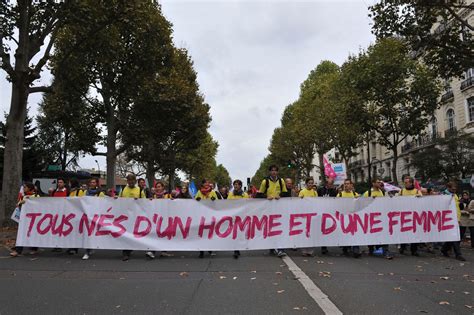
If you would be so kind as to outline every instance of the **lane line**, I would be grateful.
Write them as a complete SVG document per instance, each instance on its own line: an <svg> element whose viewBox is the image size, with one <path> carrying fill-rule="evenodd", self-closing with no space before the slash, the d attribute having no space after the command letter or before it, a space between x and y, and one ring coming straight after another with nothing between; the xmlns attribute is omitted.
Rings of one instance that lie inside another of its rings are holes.
<svg viewBox="0 0 474 315"><path fill-rule="evenodd" d="M302 285L307 292L311 297L319 306L325 314L334 315L341 315L343 314L337 307L321 289L303 272L289 256L286 256L281 258L289 268L289 269Z"/></svg>

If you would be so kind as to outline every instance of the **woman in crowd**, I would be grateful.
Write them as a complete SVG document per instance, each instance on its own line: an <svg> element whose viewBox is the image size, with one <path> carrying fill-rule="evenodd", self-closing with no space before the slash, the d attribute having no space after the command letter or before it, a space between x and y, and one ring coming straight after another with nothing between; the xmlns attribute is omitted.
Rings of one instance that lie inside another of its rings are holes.
<svg viewBox="0 0 474 315"><path fill-rule="evenodd" d="M202 200L214 200L218 199L217 196L216 192L214 190L209 180L203 179L201 183L200 188L195 197L195 200L199 201ZM203 258L204 256L204 251L200 251L199 258ZM215 255L212 251L208 251L211 256Z"/></svg>
<svg viewBox="0 0 474 315"><path fill-rule="evenodd" d="M305 188L304 188L299 192L298 196L301 198L313 198L318 197L318 193L315 189L314 180L312 177L308 177L305 181ZM303 248L302 251L302 255L306 257L310 257L313 256L313 249L311 248Z"/></svg>
<svg viewBox="0 0 474 315"><path fill-rule="evenodd" d="M242 199L248 199L249 197L247 193L242 190L243 185L241 180L238 179L233 181L233 191L229 192L228 197L227 199L231 200ZM239 250L235 250L234 253L233 258L238 259L240 255L241 254Z"/></svg>

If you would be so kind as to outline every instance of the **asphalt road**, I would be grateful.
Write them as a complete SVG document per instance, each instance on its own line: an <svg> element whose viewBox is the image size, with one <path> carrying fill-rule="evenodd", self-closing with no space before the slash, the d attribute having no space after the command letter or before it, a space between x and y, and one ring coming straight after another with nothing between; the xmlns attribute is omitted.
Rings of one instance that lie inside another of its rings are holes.
<svg viewBox="0 0 474 315"><path fill-rule="evenodd" d="M81 255L70 255L43 250L36 256L25 255L17 258L9 258L7 248L1 248L0 256L0 314L130 314L299 314L324 314L323 310L313 298L283 260L262 251L243 252L239 260L232 259L232 252L219 252L216 256L199 259L196 252L174 252L172 257L163 257L151 261L144 259L144 252L134 252L130 261L122 263L120 251L99 251L88 261L81 260ZM389 261L379 257L370 257L365 254L359 259L342 257L338 248L330 248L330 255L307 258L302 257L299 251L288 251L291 259L334 304L343 314L474 314L474 250L464 247L463 252L468 262L461 262L436 255L421 252L421 257L403 256L397 255L394 260Z"/></svg>

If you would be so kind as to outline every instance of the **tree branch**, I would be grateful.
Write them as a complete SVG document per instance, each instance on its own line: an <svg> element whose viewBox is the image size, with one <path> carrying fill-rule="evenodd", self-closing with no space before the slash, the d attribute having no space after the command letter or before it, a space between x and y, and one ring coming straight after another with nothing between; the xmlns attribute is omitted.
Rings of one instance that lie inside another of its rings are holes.
<svg viewBox="0 0 474 315"><path fill-rule="evenodd" d="M470 29L472 31L474 31L474 27L469 24L468 22L463 19L447 4L443 4L442 6L457 20L463 25Z"/></svg>
<svg viewBox="0 0 474 315"><path fill-rule="evenodd" d="M49 93L53 91L53 88L50 86L37 86L35 87L30 87L28 93L29 91L29 94L41 92L45 93Z"/></svg>

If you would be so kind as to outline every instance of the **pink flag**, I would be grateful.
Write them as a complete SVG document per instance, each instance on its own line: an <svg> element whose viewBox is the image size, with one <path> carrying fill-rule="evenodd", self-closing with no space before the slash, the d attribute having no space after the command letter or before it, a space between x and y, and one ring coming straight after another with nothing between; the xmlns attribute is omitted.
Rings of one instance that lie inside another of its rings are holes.
<svg viewBox="0 0 474 315"><path fill-rule="evenodd" d="M335 178L337 177L335 172L331 165L328 161L325 156L323 156L324 172L326 176L331 178Z"/></svg>
<svg viewBox="0 0 474 315"><path fill-rule="evenodd" d="M422 188L419 182L415 179L414 182L414 186L417 190L421 191L421 187Z"/></svg>

